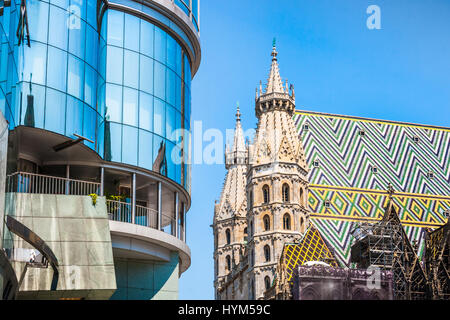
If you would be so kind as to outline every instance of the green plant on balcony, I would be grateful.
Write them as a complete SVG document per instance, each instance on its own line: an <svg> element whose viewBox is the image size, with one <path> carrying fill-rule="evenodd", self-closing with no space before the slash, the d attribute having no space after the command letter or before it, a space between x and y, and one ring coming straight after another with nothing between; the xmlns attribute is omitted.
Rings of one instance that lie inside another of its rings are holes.
<svg viewBox="0 0 450 320"><path fill-rule="evenodd" d="M91 197L93 206L95 206L97 202L98 195L94 193L93 193L89 195Z"/></svg>

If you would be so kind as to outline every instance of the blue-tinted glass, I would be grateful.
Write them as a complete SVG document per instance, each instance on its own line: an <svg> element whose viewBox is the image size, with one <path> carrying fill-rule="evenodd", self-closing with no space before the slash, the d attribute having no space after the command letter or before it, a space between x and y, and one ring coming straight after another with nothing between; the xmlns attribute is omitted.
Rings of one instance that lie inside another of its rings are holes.
<svg viewBox="0 0 450 320"><path fill-rule="evenodd" d="M139 54L135 52L127 50L124 50L124 85L127 86L132 87L137 89L139 84Z"/></svg>
<svg viewBox="0 0 450 320"><path fill-rule="evenodd" d="M152 169L153 161L153 134L143 130L139 130L139 161L138 165L147 169Z"/></svg>
<svg viewBox="0 0 450 320"><path fill-rule="evenodd" d="M187 1L187 5L181 0L175 0L175 4L181 8L185 13L188 17L190 13L189 10L189 1Z"/></svg>
<svg viewBox="0 0 450 320"><path fill-rule="evenodd" d="M151 131L153 130L153 96L150 95L143 92L140 92L139 111L139 127L143 129L145 129Z"/></svg>
<svg viewBox="0 0 450 320"><path fill-rule="evenodd" d="M84 20L86 20L86 14L87 0L70 0L70 10L68 11L72 11L72 9L75 15L76 15Z"/></svg>
<svg viewBox="0 0 450 320"><path fill-rule="evenodd" d="M175 106L177 110L181 111L181 104L182 98L181 100L182 90L182 82L180 77L176 76L176 93Z"/></svg>
<svg viewBox="0 0 450 320"><path fill-rule="evenodd" d="M73 54L82 59L84 59L85 45L86 41L85 37L86 29L86 25L84 21L80 21L79 26L75 28L69 28L69 52Z"/></svg>
<svg viewBox="0 0 450 320"><path fill-rule="evenodd" d="M104 143L105 137L104 133L105 129L105 123L103 119L103 118L98 115L97 116L97 123L99 123L98 129L97 140L97 151L101 157L104 157Z"/></svg>
<svg viewBox="0 0 450 320"><path fill-rule="evenodd" d="M124 14L125 13L113 10L108 10L107 29L107 43L110 45L115 45L123 47L123 42L124 20Z"/></svg>
<svg viewBox="0 0 450 320"><path fill-rule="evenodd" d="M155 134L153 136L153 160L154 162L158 155L158 154L166 140L159 136ZM167 149L166 151L166 157L167 155Z"/></svg>
<svg viewBox="0 0 450 320"><path fill-rule="evenodd" d="M150 57L154 57L154 25L150 24L150 23L143 20L141 20L140 27L141 32L140 33L140 52Z"/></svg>
<svg viewBox="0 0 450 320"><path fill-rule="evenodd" d="M109 150L110 156L110 161L121 162L122 146L122 125L114 123L110 123L104 127L106 127L105 132L105 158L107 158L107 150ZM107 129L109 125L109 130Z"/></svg>
<svg viewBox="0 0 450 320"><path fill-rule="evenodd" d="M67 50L68 32L68 13L64 10L54 6L50 6L49 25L49 31L50 31L48 36L49 40L49 44L65 50Z"/></svg>
<svg viewBox="0 0 450 320"><path fill-rule="evenodd" d="M97 114L95 110L86 105L84 105L84 111L83 132L83 136L95 142L95 134L96 122ZM91 143L85 140L85 144L89 146L90 148L94 148L95 147L95 143Z"/></svg>
<svg viewBox="0 0 450 320"><path fill-rule="evenodd" d="M189 60L187 57L187 55L184 55L184 60L185 78L184 80L186 84L190 89L191 80L192 76L191 74L191 70Z"/></svg>
<svg viewBox="0 0 450 320"><path fill-rule="evenodd" d="M163 137L165 136L165 106L164 102L156 98L154 100L154 132L159 135Z"/></svg>
<svg viewBox="0 0 450 320"><path fill-rule="evenodd" d="M153 75L154 63L153 59L146 57L141 55L140 58L140 90L144 91L148 93L153 93Z"/></svg>
<svg viewBox="0 0 450 320"><path fill-rule="evenodd" d="M47 3L39 1L31 1L33 2L28 2L27 9L30 37L31 39L43 42L47 42L48 17L48 12L49 8Z"/></svg>
<svg viewBox="0 0 450 320"><path fill-rule="evenodd" d="M97 24L97 17L96 13L97 11L96 7L97 5L97 1L95 0L87 0L87 21L92 27L96 28Z"/></svg>
<svg viewBox="0 0 450 320"><path fill-rule="evenodd" d="M175 106L176 102L176 94L177 92L176 87L177 83L176 82L176 75L172 70L167 68L166 71L167 72L166 77L166 101L173 106Z"/></svg>
<svg viewBox="0 0 450 320"><path fill-rule="evenodd" d="M137 90L124 87L123 96L123 123L134 126L138 126L138 92Z"/></svg>
<svg viewBox="0 0 450 320"><path fill-rule="evenodd" d="M68 73L67 92L72 95L82 100L84 99L84 65L83 61L69 54L68 63Z"/></svg>
<svg viewBox="0 0 450 320"><path fill-rule="evenodd" d="M196 21L198 21L198 10L199 12L198 4L198 0L192 0L192 13Z"/></svg>
<svg viewBox="0 0 450 320"><path fill-rule="evenodd" d="M77 99L67 95L67 102L66 131L66 135L71 137L75 133L79 135L83 135L83 103Z"/></svg>
<svg viewBox="0 0 450 320"><path fill-rule="evenodd" d="M154 47L155 55L155 59L163 63L166 63L166 58L167 36L166 32L159 28L155 26L155 49Z"/></svg>
<svg viewBox="0 0 450 320"><path fill-rule="evenodd" d="M46 64L45 60L47 47L41 43L35 42L31 42L31 48L27 46L23 46L24 54L19 56L19 67L23 67L21 72L24 81L30 81L30 76L33 83L45 84L45 72ZM9 73L13 73L12 71Z"/></svg>
<svg viewBox="0 0 450 320"><path fill-rule="evenodd" d="M181 79L182 76L182 69L183 55L181 47L177 42L176 44L176 68L175 70L177 74Z"/></svg>
<svg viewBox="0 0 450 320"><path fill-rule="evenodd" d="M176 169L175 162L177 157L176 156L176 150L174 150L174 145L170 142L166 141L166 147L167 167L167 175L170 179L175 180L176 176Z"/></svg>
<svg viewBox="0 0 450 320"><path fill-rule="evenodd" d="M106 116L107 120L111 121L122 122L122 87L120 86L107 83L106 86Z"/></svg>
<svg viewBox="0 0 450 320"><path fill-rule="evenodd" d="M100 35L105 41L107 38L107 25L108 15L109 14L105 13L102 18L101 25Z"/></svg>
<svg viewBox="0 0 450 320"><path fill-rule="evenodd" d="M87 47L85 59L87 63L91 65L92 67L97 68L98 50L98 35L96 31L91 27L89 26L90 25L86 26L86 49Z"/></svg>
<svg viewBox="0 0 450 320"><path fill-rule="evenodd" d="M107 51L107 46L104 46L100 47L99 66L99 70L100 76L104 79L106 79L106 69Z"/></svg>
<svg viewBox="0 0 450 320"><path fill-rule="evenodd" d="M137 165L138 150L137 145L138 147L138 130L137 128L124 125L123 128L123 135L122 158L122 162L132 165Z"/></svg>
<svg viewBox="0 0 450 320"><path fill-rule="evenodd" d="M175 138L176 122L175 110L172 106L166 105L166 138L174 142L175 142Z"/></svg>
<svg viewBox="0 0 450 320"><path fill-rule="evenodd" d="M48 88L47 89L46 101L45 120L45 129L65 135L65 122L66 100L66 95L58 91Z"/></svg>
<svg viewBox="0 0 450 320"><path fill-rule="evenodd" d="M24 82L21 84L22 94L22 109L21 124L28 126L32 126L40 128L44 128L45 100L45 87L36 84L32 85L30 94L30 90L29 83ZM29 98L28 95L31 95L33 96Z"/></svg>
<svg viewBox="0 0 450 320"><path fill-rule="evenodd" d="M176 71L177 61L176 62L177 56L177 43L171 36L167 36L167 50L166 65L173 70Z"/></svg>
<svg viewBox="0 0 450 320"><path fill-rule="evenodd" d="M69 0L50 0L50 3L65 9L69 6Z"/></svg>
<svg viewBox="0 0 450 320"><path fill-rule="evenodd" d="M100 115L104 116L105 115L106 105L106 96L105 98L106 92L106 86L105 82L98 78L98 85L97 92L98 102L97 109Z"/></svg>
<svg viewBox="0 0 450 320"><path fill-rule="evenodd" d="M66 91L66 77L67 53L61 50L48 46L48 59L47 64L48 62L47 75L47 84L48 86L62 91Z"/></svg>
<svg viewBox="0 0 450 320"><path fill-rule="evenodd" d="M97 78L97 74L94 69L93 69L87 65L85 67L85 82L84 101L89 105L94 108L95 108L96 104L96 100Z"/></svg>
<svg viewBox="0 0 450 320"><path fill-rule="evenodd" d="M154 95L164 100L165 100L165 77L166 79L165 71L166 67L160 63L156 61L155 60L154 73Z"/></svg>
<svg viewBox="0 0 450 320"><path fill-rule="evenodd" d="M106 81L119 84L122 84L123 70L123 49L111 46L107 46L107 58L106 77Z"/></svg>
<svg viewBox="0 0 450 320"><path fill-rule="evenodd" d="M140 37L139 33L140 25L140 20L136 16L128 14L126 14L125 17L125 27L124 46L125 48L139 52L139 41Z"/></svg>

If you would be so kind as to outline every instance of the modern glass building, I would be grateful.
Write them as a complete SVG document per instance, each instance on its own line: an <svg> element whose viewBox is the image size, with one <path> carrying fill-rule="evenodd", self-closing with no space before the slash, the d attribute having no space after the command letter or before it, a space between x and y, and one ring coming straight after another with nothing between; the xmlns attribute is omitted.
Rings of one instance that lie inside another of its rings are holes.
<svg viewBox="0 0 450 320"><path fill-rule="evenodd" d="M76 197L98 197L104 204L109 223L117 289L111 298L177 298L178 278L190 265L190 251L186 243L186 214L190 206L190 157L191 81L199 67L201 56L199 37L199 0L111 0L4 0L0 13L0 109L9 124L9 139L6 192L12 194L52 194Z"/></svg>

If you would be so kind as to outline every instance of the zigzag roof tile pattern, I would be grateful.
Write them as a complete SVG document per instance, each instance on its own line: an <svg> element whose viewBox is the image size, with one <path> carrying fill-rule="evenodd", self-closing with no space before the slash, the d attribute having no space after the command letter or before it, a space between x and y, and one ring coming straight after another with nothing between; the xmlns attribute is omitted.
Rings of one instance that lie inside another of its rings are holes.
<svg viewBox="0 0 450 320"><path fill-rule="evenodd" d="M334 246L336 256L340 262L348 264L352 238L350 234L354 224L361 220L374 221L381 219L388 197L386 190L390 182L396 191L393 202L397 208L406 232L412 241L417 240L419 244L419 253L422 254L424 243L424 228L435 228L446 222L445 212L450 209L450 128L429 126L318 113L305 111L297 111L293 118L302 141L309 169L310 190L309 195L309 205L313 222L327 240Z"/></svg>

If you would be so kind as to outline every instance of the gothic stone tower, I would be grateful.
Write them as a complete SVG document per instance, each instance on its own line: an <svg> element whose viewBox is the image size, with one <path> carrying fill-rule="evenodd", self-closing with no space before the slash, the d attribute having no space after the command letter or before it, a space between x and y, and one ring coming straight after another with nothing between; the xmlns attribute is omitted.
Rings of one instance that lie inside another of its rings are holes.
<svg viewBox="0 0 450 320"><path fill-rule="evenodd" d="M247 232L247 222L246 217L247 209L247 205L245 189L248 158L247 159L248 151L244 141L244 137L240 119L241 114L238 107L236 115L236 125L233 145L230 149L227 145L225 159L227 172L220 200L215 206L214 214L213 229L215 242L214 243L215 278L214 285L217 299L217 292L226 277L236 265L239 265L241 255L245 247Z"/></svg>
<svg viewBox="0 0 450 320"><path fill-rule="evenodd" d="M272 63L267 85L263 94L261 84L255 99L255 110L258 123L254 142L249 148L249 160L246 189L248 200L247 219L249 236L248 243L249 265L250 298L257 299L262 298L264 291L272 283L278 261L285 243L292 243L300 241L301 235L307 228L309 221L307 205L308 182L307 178L308 170L301 141L297 133L292 117L295 110L295 95L293 87L289 88L287 82L284 88L279 72L276 49L274 44L272 55Z"/></svg>

